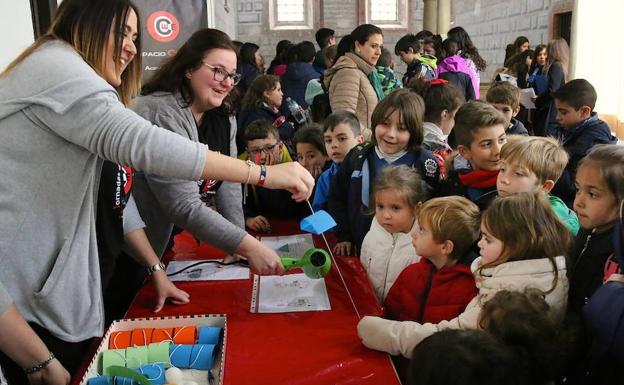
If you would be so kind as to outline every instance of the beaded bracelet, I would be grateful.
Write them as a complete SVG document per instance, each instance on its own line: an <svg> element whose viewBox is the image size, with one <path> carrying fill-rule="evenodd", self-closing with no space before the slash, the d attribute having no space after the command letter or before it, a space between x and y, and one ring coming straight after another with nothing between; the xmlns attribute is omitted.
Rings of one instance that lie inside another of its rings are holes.
<svg viewBox="0 0 624 385"><path fill-rule="evenodd" d="M40 362L33 365L32 367L23 369L25 370L23 371L28 375L32 374L41 370L51 363L51 361L55 358L54 353L50 352L48 357L44 360Z"/></svg>

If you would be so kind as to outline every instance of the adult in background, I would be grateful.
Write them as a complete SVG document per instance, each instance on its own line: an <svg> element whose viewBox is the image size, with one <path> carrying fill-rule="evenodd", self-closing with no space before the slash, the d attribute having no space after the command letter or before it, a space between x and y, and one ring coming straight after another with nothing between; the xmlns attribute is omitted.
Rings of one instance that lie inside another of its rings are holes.
<svg viewBox="0 0 624 385"><path fill-rule="evenodd" d="M511 58L515 55L519 54L529 49L529 41L527 37L523 36L518 36L515 40L513 44L509 44L506 48L505 58L503 62L505 67L509 67L510 66L508 62L510 58Z"/></svg>
<svg viewBox="0 0 624 385"><path fill-rule="evenodd" d="M207 144L210 149L225 155L236 157L236 122L227 106L222 106L224 100L240 78L239 74L229 75L236 66L235 48L226 34L215 29L205 29L195 32L178 51L175 56L164 64L143 87L142 96L134 101L133 109L143 117L184 137ZM240 184L206 179L195 182L163 177L136 171L134 178L134 193L141 216L146 225L147 237L159 257L163 255L175 225L180 228L188 230L199 239L232 253L236 251L245 234ZM145 277L145 272L131 259L121 257L115 276L105 296L108 311L122 317Z"/></svg>
<svg viewBox="0 0 624 385"><path fill-rule="evenodd" d="M554 104L552 93L558 90L567 81L569 66L569 47L565 39L560 38L552 40L548 45L547 50L547 61L542 71L547 77L547 86L544 92L537 95L535 101L536 109L533 121L535 135L545 136L550 135L558 137L557 129L558 125L556 121L557 111Z"/></svg>
<svg viewBox="0 0 624 385"><path fill-rule="evenodd" d="M383 97L383 91L380 83L375 74L375 69L383 44L383 34L380 28L371 24L363 24L354 29L350 35L344 36L338 46L337 60L331 68L327 70L324 76L324 83L329 92L329 98L332 111L345 110L355 113L361 125L363 137L367 140L371 134L370 127L372 113L377 104Z"/></svg>
<svg viewBox="0 0 624 385"><path fill-rule="evenodd" d="M314 69L313 63L315 55L315 49L313 43L309 41L304 41L296 45L295 50L295 61L288 64L285 74L280 77L281 84L284 98L290 97L306 110L309 105L305 99L305 92L309 81L313 79L319 79L321 74Z"/></svg>
<svg viewBox="0 0 624 385"><path fill-rule="evenodd" d="M319 51L316 52L315 57L314 63L313 63L315 70L321 74L328 68L323 54L322 52L326 47L331 46L336 44L335 30L327 28L320 28L315 34L315 39L319 47Z"/></svg>
<svg viewBox="0 0 624 385"><path fill-rule="evenodd" d="M477 84L475 95L476 99L480 99L480 71L484 71L486 69L487 65L486 61L481 57L477 48L473 43L469 35L466 30L459 26L451 29L447 32L447 37L454 40L458 43L459 53L458 51L459 56L463 58L470 69L475 73Z"/></svg>
<svg viewBox="0 0 624 385"><path fill-rule="evenodd" d="M243 96L255 78L264 73L264 59L259 50L259 46L253 43L247 42L241 46L239 56L239 68L236 70L241 74L241 78L237 88L240 95Z"/></svg>
<svg viewBox="0 0 624 385"><path fill-rule="evenodd" d="M267 70L267 74L279 76L283 75L286 71L287 64L286 66L285 54L288 49L294 45L291 41L287 40L282 40L277 43L276 48L276 53L274 58L271 62L269 67Z"/></svg>
<svg viewBox="0 0 624 385"><path fill-rule="evenodd" d="M102 336L104 322L95 223L95 210L99 173L104 159L155 174L191 180L203 178L257 183L261 174L261 168L207 150L204 146L154 126L123 106L137 93L142 65L140 58L132 59L141 50L137 11L128 0L64 0L58 9L49 31L21 54L0 75L0 180L0 264L0 338L1 364L4 369L13 366L22 377L10 382L20 384L65 384L69 382L69 374L82 360L93 336ZM313 182L309 173L295 163L291 165L267 167L264 186L290 189L298 200L308 198ZM279 258L271 252L254 259L252 268L261 273L282 273ZM253 249L261 245L250 239L247 248Z"/></svg>

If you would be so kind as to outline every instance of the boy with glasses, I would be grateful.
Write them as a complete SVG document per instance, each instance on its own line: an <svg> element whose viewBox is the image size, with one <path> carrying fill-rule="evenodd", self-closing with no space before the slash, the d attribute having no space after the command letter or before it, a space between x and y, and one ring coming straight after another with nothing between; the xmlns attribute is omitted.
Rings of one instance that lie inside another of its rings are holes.
<svg viewBox="0 0 624 385"><path fill-rule="evenodd" d="M253 186L247 191L246 185L243 200L243 208L246 226L252 230L260 232L271 232L271 226L267 217L286 219L294 219L303 216L308 205L295 202L287 197L291 194L285 190L271 190L258 186ZM238 158L261 165L271 165L289 162L293 161L285 145L280 141L277 129L269 121L258 119L247 126L244 137L247 150Z"/></svg>

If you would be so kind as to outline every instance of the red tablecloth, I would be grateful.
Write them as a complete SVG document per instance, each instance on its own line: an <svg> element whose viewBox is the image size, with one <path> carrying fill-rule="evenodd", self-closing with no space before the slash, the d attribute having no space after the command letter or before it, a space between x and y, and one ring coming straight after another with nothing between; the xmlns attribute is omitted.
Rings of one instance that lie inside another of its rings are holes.
<svg viewBox="0 0 624 385"><path fill-rule="evenodd" d="M178 282L177 286L191 294L191 303L183 306L167 305L158 315L167 316L197 314L227 314L227 339L223 384L239 385L250 384L284 385L361 384L400 384L388 355L368 349L361 344L356 331L358 316L334 265L325 280L331 305L331 311L266 314L249 313L252 280L197 282ZM360 315L381 315L381 309L358 259L353 257L337 258L337 262ZM187 232L177 235L171 259L193 259L219 258L224 254L204 244L199 245ZM127 313L126 318L151 317L155 296L152 285L148 284L141 289ZM287 235L299 232L295 223L272 221L273 235ZM315 245L321 248L324 244L320 237L315 237Z"/></svg>

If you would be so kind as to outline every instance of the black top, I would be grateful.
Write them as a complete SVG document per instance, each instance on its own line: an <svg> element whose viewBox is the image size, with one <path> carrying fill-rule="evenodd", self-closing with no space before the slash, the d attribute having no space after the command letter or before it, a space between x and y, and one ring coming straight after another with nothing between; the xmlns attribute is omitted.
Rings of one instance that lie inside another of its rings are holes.
<svg viewBox="0 0 624 385"><path fill-rule="evenodd" d="M580 314L582 307L586 304L588 300L602 284L604 276L604 269L607 259L614 253L613 242L613 228L601 233L593 234L591 230L581 229L575 238L574 251L569 266L569 279L570 285L568 303L568 313Z"/></svg>
<svg viewBox="0 0 624 385"><path fill-rule="evenodd" d="M132 169L128 167L123 167L109 161L105 161L101 172L96 213L96 231L102 283L102 288L106 289L114 272L116 260L120 254L124 241L123 218L123 212L130 195L132 184Z"/></svg>

